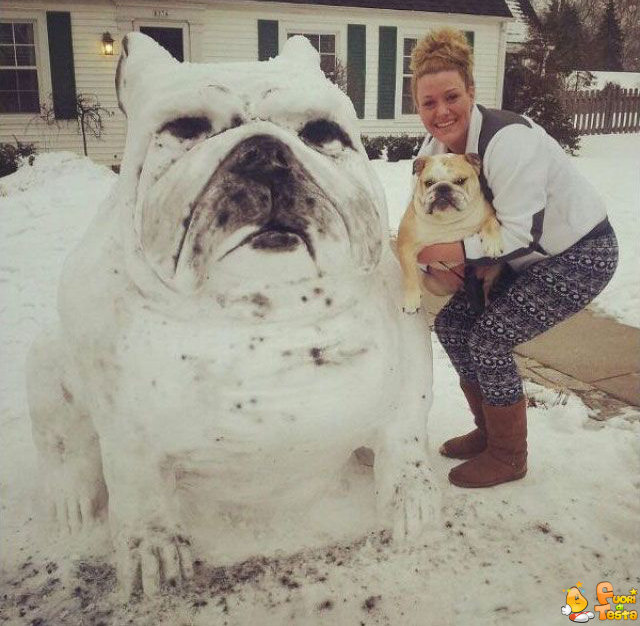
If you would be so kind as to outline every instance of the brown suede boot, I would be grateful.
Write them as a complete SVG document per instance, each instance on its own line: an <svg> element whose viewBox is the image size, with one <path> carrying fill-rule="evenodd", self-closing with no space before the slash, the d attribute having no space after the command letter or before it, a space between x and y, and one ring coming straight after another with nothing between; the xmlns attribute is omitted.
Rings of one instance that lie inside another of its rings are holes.
<svg viewBox="0 0 640 626"><path fill-rule="evenodd" d="M461 379L460 386L466 398L474 418L477 428L467 434L450 439L443 443L439 449L440 454L450 458L463 459L470 459L485 450L487 444L487 440L484 415L483 416L482 396L479 384L474 381L469 381Z"/></svg>
<svg viewBox="0 0 640 626"><path fill-rule="evenodd" d="M505 406L495 406L484 404L483 409L486 424L488 439L487 449L476 457L452 469L449 474L450 483L460 487L487 487L522 478L527 473L527 445L526 398L524 397L513 405Z"/></svg>

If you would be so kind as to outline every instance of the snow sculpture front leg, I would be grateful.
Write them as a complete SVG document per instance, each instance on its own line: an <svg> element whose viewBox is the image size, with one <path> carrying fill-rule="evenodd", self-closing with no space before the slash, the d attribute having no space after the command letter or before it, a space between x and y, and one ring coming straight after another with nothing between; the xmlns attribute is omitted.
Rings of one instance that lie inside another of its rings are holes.
<svg viewBox="0 0 640 626"><path fill-rule="evenodd" d="M395 413L384 430L376 453L374 468L379 515L392 523L394 540L399 542L414 541L421 537L425 531L439 526L440 495L429 459L427 432L427 417L432 401L429 382L432 378L431 348L428 330L421 316L411 317L403 316L400 322L401 339L406 349L401 366L404 370L400 374L401 388L397 392L395 405L391 408ZM424 337L423 341L415 341L419 337Z"/></svg>
<svg viewBox="0 0 640 626"><path fill-rule="evenodd" d="M105 518L108 499L107 491L103 477L100 445L92 420L82 404L82 399L75 389L69 359L57 330L44 333L34 343L27 359L27 391L34 441L38 450L40 467L49 517L60 533L76 536L90 532Z"/></svg>
<svg viewBox="0 0 640 626"><path fill-rule="evenodd" d="M109 508L111 532L115 549L116 563L121 590L126 598L138 594L152 596L162 589L176 587L191 578L193 571L193 563L190 540L181 526L175 500L175 477L172 469L154 449L154 435L139 427L140 423L152 423L138 414L138 427L131 427L131 419L126 426L126 420L116 417L103 444L105 476L110 494Z"/></svg>

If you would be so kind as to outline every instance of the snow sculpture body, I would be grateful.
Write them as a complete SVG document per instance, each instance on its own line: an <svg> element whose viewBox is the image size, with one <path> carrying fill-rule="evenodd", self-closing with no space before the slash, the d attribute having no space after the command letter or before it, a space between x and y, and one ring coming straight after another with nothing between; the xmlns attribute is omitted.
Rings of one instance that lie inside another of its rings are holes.
<svg viewBox="0 0 640 626"><path fill-rule="evenodd" d="M434 511L434 487L426 457L426 418L431 401L431 357L428 328L422 318L401 315L401 273L386 244L387 220L384 197L360 141L354 111L347 97L323 77L315 50L300 36L288 41L281 56L268 62L218 65L179 64L149 38L136 33L126 37L116 79L119 102L129 121L120 179L80 245L66 262L59 291L60 323L34 343L28 364L28 385L34 437L42 462L46 488L56 520L74 533L108 516L121 581L129 592L141 587L147 593L188 576L198 546L191 541L191 522L176 503L177 494L206 484L211 519L217 514L215 502L248 503L257 500L274 508L318 497L337 480L338 471L356 448L367 446L375 452L375 486L382 523L392 522L396 538L420 533Z"/></svg>

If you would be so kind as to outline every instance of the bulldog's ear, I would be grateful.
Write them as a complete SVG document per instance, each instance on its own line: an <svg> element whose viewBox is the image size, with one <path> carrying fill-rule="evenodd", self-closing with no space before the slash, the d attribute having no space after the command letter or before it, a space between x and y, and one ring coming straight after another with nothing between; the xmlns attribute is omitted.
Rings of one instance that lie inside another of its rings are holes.
<svg viewBox="0 0 640 626"><path fill-rule="evenodd" d="M413 162L413 174L418 175L422 172L430 157L417 157Z"/></svg>
<svg viewBox="0 0 640 626"><path fill-rule="evenodd" d="M121 53L118 63L115 80L118 105L126 116L131 103L131 88L140 74L148 70L150 66L161 63L177 63L170 53L151 38L141 33L135 32L127 34L123 39L121 46Z"/></svg>
<svg viewBox="0 0 640 626"><path fill-rule="evenodd" d="M465 158L471 165L477 174L480 174L482 167L482 162L481 158L478 154L472 153L465 154Z"/></svg>
<svg viewBox="0 0 640 626"><path fill-rule="evenodd" d="M288 39L285 43L279 57L287 59L287 61L307 66L316 69L320 69L320 55L307 38L301 35L297 35Z"/></svg>

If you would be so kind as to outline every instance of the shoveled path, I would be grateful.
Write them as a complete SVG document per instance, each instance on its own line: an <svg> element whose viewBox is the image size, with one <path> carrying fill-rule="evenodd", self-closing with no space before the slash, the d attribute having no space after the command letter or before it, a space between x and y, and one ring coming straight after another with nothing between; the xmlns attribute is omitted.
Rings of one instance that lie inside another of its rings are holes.
<svg viewBox="0 0 640 626"><path fill-rule="evenodd" d="M594 314L585 309L542 335L516 348L518 363L524 375L542 384L571 389L583 397L587 404L603 404L597 399L601 396L615 398L623 403L640 407L640 330ZM428 296L426 300L429 313L435 314L447 299Z"/></svg>

